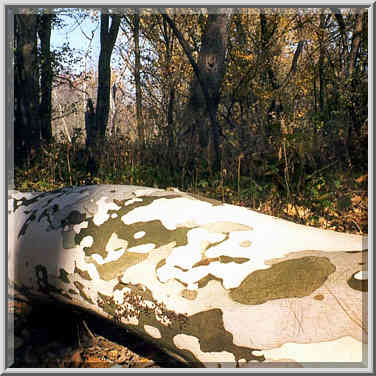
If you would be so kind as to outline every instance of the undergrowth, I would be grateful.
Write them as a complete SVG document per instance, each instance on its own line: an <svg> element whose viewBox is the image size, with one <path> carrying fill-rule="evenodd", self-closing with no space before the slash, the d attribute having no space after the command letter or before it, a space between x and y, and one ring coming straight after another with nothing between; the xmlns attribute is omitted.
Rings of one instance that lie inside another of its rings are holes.
<svg viewBox="0 0 376 376"><path fill-rule="evenodd" d="M364 234L368 232L368 193L367 189L368 179L366 165L364 169L355 168L343 168L339 163L333 162L304 173L290 173L288 188L284 182L283 166L278 165L278 161L269 161L268 173L259 173L255 170L251 172L240 168L240 159L232 163L228 163L217 174L209 173L198 160L195 168L177 166L175 161L168 158L165 148L155 145L148 145L141 153L125 140L116 142L108 140L99 159L99 167L94 177L90 171L90 160L84 146L77 142L69 143L54 143L42 146L22 167L16 167L14 173L14 188L21 191L51 191L65 186L95 184L127 184L162 188L173 187L195 194L200 194L223 202L247 207L265 214L287 219L302 224L349 233ZM246 164L247 160L241 160L242 165Z"/></svg>

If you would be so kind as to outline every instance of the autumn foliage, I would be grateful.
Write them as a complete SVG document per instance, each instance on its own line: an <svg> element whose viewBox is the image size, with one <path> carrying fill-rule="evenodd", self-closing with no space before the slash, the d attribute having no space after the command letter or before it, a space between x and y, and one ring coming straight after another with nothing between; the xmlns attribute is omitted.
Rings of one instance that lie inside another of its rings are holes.
<svg viewBox="0 0 376 376"><path fill-rule="evenodd" d="M52 189L66 185L100 183L134 184L164 187L172 186L216 197L224 201L244 205L271 214L291 218L298 222L345 231L367 233L368 109L368 16L367 8L273 9L249 8L233 9L229 19L222 22L226 44L203 51L209 33L220 32L209 25L213 20L205 8L185 9L165 9L166 18L158 9L143 9L137 14L128 9L120 10L121 23L111 60L111 75L108 117L106 135L93 157L85 145L86 134L85 117L89 97L96 104L98 94L97 67L90 67L78 74L54 69L52 97L52 140L43 140L21 165L16 163L15 182L18 189ZM202 74L205 64L214 72L218 61L214 52L222 49L225 55L225 67L221 78L213 73L205 82L208 86L212 78L221 80L216 98L207 98L191 59ZM90 13L93 22L100 22L100 13ZM215 102L215 120L208 109ZM215 155L220 156L217 165L212 163ZM221 39L211 37L210 44ZM181 37L172 29L174 24Z"/></svg>

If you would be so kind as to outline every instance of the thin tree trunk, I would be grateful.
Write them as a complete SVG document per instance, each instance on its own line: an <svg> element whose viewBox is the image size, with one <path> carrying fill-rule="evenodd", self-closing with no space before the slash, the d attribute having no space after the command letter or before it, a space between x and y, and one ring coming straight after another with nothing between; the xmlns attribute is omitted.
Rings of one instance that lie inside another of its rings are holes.
<svg viewBox="0 0 376 376"><path fill-rule="evenodd" d="M170 152L173 148L174 140L173 135L173 131L174 123L173 116L175 97L175 89L176 88L172 87L170 89L168 105L167 118L168 128L167 133L168 131L168 146Z"/></svg>
<svg viewBox="0 0 376 376"><path fill-rule="evenodd" d="M322 114L324 110L324 100L325 102L324 95L325 95L324 90L325 85L324 70L325 47L324 41L324 39L325 14L322 12L320 15L320 23L319 50L319 60L318 64L319 80L319 109Z"/></svg>
<svg viewBox="0 0 376 376"><path fill-rule="evenodd" d="M360 8L362 9L357 9L357 13L355 17L355 22L352 39L351 43L351 47L349 59L349 72L350 78L353 74L356 63L357 58L360 44L363 25L364 9L365 8Z"/></svg>
<svg viewBox="0 0 376 376"><path fill-rule="evenodd" d="M106 132L109 112L110 102L111 67L111 57L113 49L117 36L121 19L120 15L111 15L111 25L109 29L109 23L110 15L102 12L101 17L101 32L100 34L101 48L98 65L98 88L97 93L96 116L96 128L100 138L104 139Z"/></svg>
<svg viewBox="0 0 376 376"><path fill-rule="evenodd" d="M44 140L48 142L52 139L51 114L52 79L53 79L51 60L50 44L52 15L48 14L43 14L40 18L40 24L38 32L41 44L41 98L40 109L41 131L41 135Z"/></svg>
<svg viewBox="0 0 376 376"><path fill-rule="evenodd" d="M144 125L143 121L142 108L142 102L141 79L141 59L140 54L139 39L140 19L139 10L137 9L133 17L133 26L135 50L135 69L134 74L135 78L136 98L136 107L137 125L139 142L142 149L144 147L145 139Z"/></svg>
<svg viewBox="0 0 376 376"><path fill-rule="evenodd" d="M272 56L270 52L272 39L278 25L276 16L274 16L274 19L270 18L268 19L263 9L260 9L260 18L261 40L261 52L263 55L263 63L265 67L266 78L268 79L274 91L280 87L280 86L275 76L271 60Z"/></svg>

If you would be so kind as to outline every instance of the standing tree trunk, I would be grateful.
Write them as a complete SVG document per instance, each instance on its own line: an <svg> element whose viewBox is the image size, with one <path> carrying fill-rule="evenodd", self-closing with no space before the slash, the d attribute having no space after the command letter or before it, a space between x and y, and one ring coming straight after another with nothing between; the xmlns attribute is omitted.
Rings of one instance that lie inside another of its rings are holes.
<svg viewBox="0 0 376 376"><path fill-rule="evenodd" d="M349 58L349 67L348 71L351 78L352 76L355 68L360 44L361 40L361 36L363 27L364 9L364 8L360 9L357 9L357 12L355 16L355 23L352 35L350 55Z"/></svg>
<svg viewBox="0 0 376 376"><path fill-rule="evenodd" d="M51 26L52 15L48 14L44 14L40 17L40 21L38 33L40 39L41 61L41 101L40 106L41 136L47 142L51 141L52 136L51 117L51 109L52 81L53 77L52 70L50 46Z"/></svg>
<svg viewBox="0 0 376 376"><path fill-rule="evenodd" d="M29 156L32 148L38 148L40 141L39 102L39 76L37 54L37 14L15 14L15 67L14 71L15 79L14 91L15 115L15 126L14 130L15 150L15 160L16 164L22 164Z"/></svg>
<svg viewBox="0 0 376 376"><path fill-rule="evenodd" d="M135 56L135 66L134 75L135 79L136 99L136 111L137 121L138 137L141 149L143 149L145 141L145 136L143 119L142 110L142 102L141 79L141 62L139 42L140 17L139 13L139 9L136 9L133 18L133 32L134 36Z"/></svg>
<svg viewBox="0 0 376 376"><path fill-rule="evenodd" d="M166 77L169 77L163 86L163 103L167 103L167 125L166 129L167 145L167 159L173 174L175 170L176 158L173 154L174 146L174 112L176 89L176 79L174 76L174 71L172 67L172 60L174 45L174 39L173 32L170 27L169 27L165 18L163 18L161 25L164 47L164 65L165 69L164 73Z"/></svg>
<svg viewBox="0 0 376 376"><path fill-rule="evenodd" d="M187 143L187 139L181 140L181 144L190 144L196 146L196 150L193 156L201 154L202 150L206 149L208 156L208 166L210 170L219 171L221 157L220 150L220 132L217 117L217 113L220 97L220 90L224 77L226 68L225 59L227 47L229 27L233 9L231 8L211 8L201 40L201 47L197 64L193 59L191 50L181 34L177 29L175 24L167 14L163 13L163 16L172 28L189 59L195 73L190 86L190 99L186 107L183 122L184 136L191 133L191 138Z"/></svg>
<svg viewBox="0 0 376 376"><path fill-rule="evenodd" d="M325 15L323 10L320 14L319 38L319 60L318 64L319 82L319 110L322 115L324 111L325 99L325 83L324 70L325 48L324 34L325 24Z"/></svg>
<svg viewBox="0 0 376 376"><path fill-rule="evenodd" d="M111 57L114 45L117 37L121 19L120 15L111 15L111 25L109 29L109 23L110 15L102 12L101 17L101 26L100 39L101 47L98 65L98 86L97 93L96 116L96 129L98 138L103 140L105 136L108 119L110 103L111 66Z"/></svg>
<svg viewBox="0 0 376 376"><path fill-rule="evenodd" d="M271 85L273 90L277 90L280 86L274 74L272 61L273 57L273 53L271 51L272 47L276 47L271 43L276 39L272 39L278 27L278 16L274 15L268 18L265 13L264 9L260 9L260 22L261 36L260 40L261 44L261 52L263 59L262 64L264 65L265 83L269 81Z"/></svg>

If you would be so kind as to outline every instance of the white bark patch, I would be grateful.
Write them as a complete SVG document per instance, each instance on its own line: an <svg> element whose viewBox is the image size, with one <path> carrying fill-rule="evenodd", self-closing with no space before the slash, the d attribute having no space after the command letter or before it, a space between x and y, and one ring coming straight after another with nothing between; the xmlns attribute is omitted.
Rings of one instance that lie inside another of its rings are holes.
<svg viewBox="0 0 376 376"><path fill-rule="evenodd" d="M73 225L73 227L74 231L78 234L82 228L87 228L88 226L88 221L85 221L79 224L75 225Z"/></svg>
<svg viewBox="0 0 376 376"><path fill-rule="evenodd" d="M94 216L93 219L94 224L98 226L102 224L109 219L108 209L109 210L119 210L120 208L119 206L112 202L106 202L107 197L102 197L101 199L97 201L97 204L98 210Z"/></svg>
<svg viewBox="0 0 376 376"><path fill-rule="evenodd" d="M180 224L185 222L189 219L193 219L199 215L201 217L205 217L207 211L213 205L185 198L180 198L168 199L162 198L154 200L151 204L136 208L129 213L123 216L122 219L125 224L132 224L136 222L144 221L145 222L159 219L166 228L170 230L176 229Z"/></svg>
<svg viewBox="0 0 376 376"><path fill-rule="evenodd" d="M97 263L102 265L105 263L118 260L124 253L128 244L128 242L118 237L116 233L113 233L110 238L107 244L105 249L107 253L106 257L104 258L99 254L93 254L92 257Z"/></svg>
<svg viewBox="0 0 376 376"><path fill-rule="evenodd" d="M151 243L146 243L148 244L142 244L138 246L133 247L128 249L129 252L142 253L147 253L154 249L155 248L155 244Z"/></svg>
<svg viewBox="0 0 376 376"><path fill-rule="evenodd" d="M153 338L160 339L162 336L159 330L159 329L156 328L152 326L146 325L144 325L144 329L146 333L153 337Z"/></svg>
<svg viewBox="0 0 376 376"><path fill-rule="evenodd" d="M126 240L119 238L117 234L113 232L107 244L106 245L106 250L107 252L111 252L116 251L122 249L124 253L124 251L126 248L128 243Z"/></svg>
<svg viewBox="0 0 376 376"><path fill-rule="evenodd" d="M354 278L358 280L368 280L368 272L366 271L360 271L354 275Z"/></svg>
<svg viewBox="0 0 376 376"><path fill-rule="evenodd" d="M124 205L125 206L131 205L132 204L136 202L142 202L142 199L136 198L132 199L131 199L125 202Z"/></svg>
<svg viewBox="0 0 376 376"><path fill-rule="evenodd" d="M124 300L124 294L123 290L116 290L113 292L113 296L115 303L120 305L123 304Z"/></svg>
<svg viewBox="0 0 376 376"><path fill-rule="evenodd" d="M124 253L125 251L125 249L124 248L117 250L108 252L107 256L103 260L103 258L101 255L97 254L93 254L92 257L97 263L102 265L109 262L118 260Z"/></svg>
<svg viewBox="0 0 376 376"><path fill-rule="evenodd" d="M146 235L145 231L140 231L134 234L134 239L139 239Z"/></svg>
<svg viewBox="0 0 376 376"><path fill-rule="evenodd" d="M184 334L179 334L173 337L173 342L177 348L191 351L202 363L218 363L222 365L228 362L227 367L231 363L235 368L235 358L233 354L226 351L216 352L201 352L200 346L199 339L195 337Z"/></svg>
<svg viewBox="0 0 376 376"><path fill-rule="evenodd" d="M121 322L127 325L133 325L138 326L139 320L134 316L132 316L126 319L123 317L121 317Z"/></svg>
<svg viewBox="0 0 376 376"><path fill-rule="evenodd" d="M85 237L81 240L80 246L83 247L91 247L94 241L93 237L89 235Z"/></svg>
<svg viewBox="0 0 376 376"><path fill-rule="evenodd" d="M240 242L239 245L241 247L242 247L246 248L251 246L252 244L252 242L248 240L244 240Z"/></svg>
<svg viewBox="0 0 376 376"><path fill-rule="evenodd" d="M266 359L292 359L299 363L310 362L326 362L330 363L335 362L362 362L363 360L364 345L360 342L348 336L333 341L314 343L303 344L291 343L287 343L278 348L268 350L254 351L254 355L264 355Z"/></svg>

